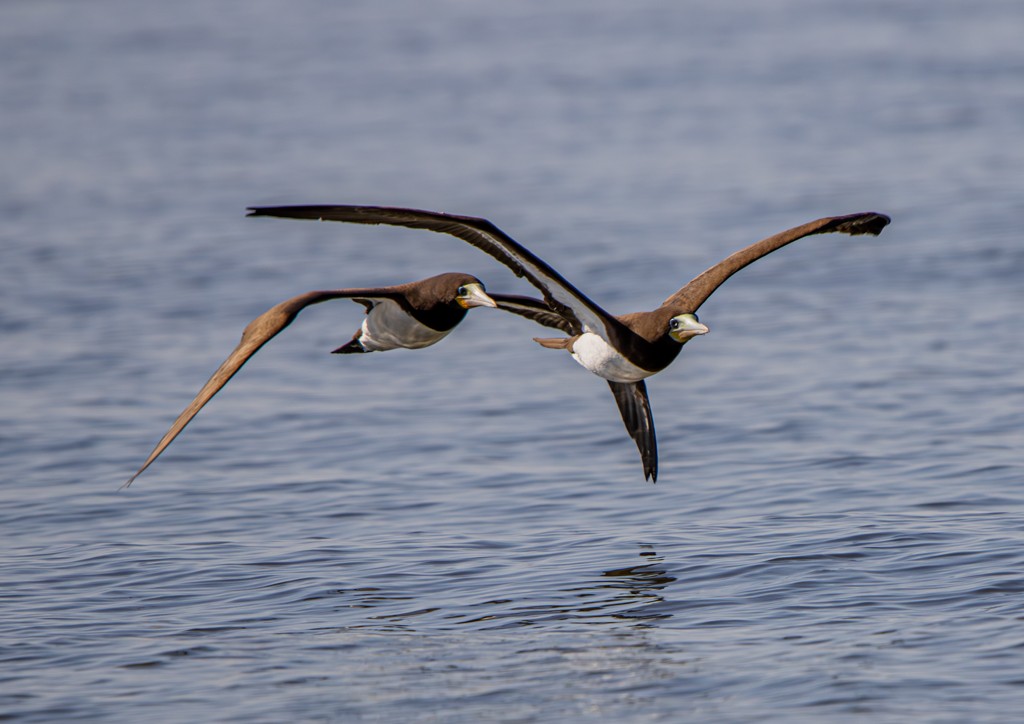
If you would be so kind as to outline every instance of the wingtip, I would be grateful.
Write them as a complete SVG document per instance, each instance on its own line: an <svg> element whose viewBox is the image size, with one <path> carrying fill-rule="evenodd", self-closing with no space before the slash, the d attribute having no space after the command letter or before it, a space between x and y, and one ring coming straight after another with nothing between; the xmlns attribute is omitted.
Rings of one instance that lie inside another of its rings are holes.
<svg viewBox="0 0 1024 724"><path fill-rule="evenodd" d="M891 223L891 219L888 215L877 212L870 212L871 216L865 219L864 223L866 232L876 236L880 234L883 229Z"/></svg>
<svg viewBox="0 0 1024 724"><path fill-rule="evenodd" d="M247 207L246 217L269 217L303 219L309 219L319 221L325 221L324 215L310 215L309 211L319 207L285 206L273 206L271 207Z"/></svg>
<svg viewBox="0 0 1024 724"><path fill-rule="evenodd" d="M853 215L841 219L835 230L850 235L866 235L878 236L886 226L891 223L891 219L888 215L877 212L865 212Z"/></svg>

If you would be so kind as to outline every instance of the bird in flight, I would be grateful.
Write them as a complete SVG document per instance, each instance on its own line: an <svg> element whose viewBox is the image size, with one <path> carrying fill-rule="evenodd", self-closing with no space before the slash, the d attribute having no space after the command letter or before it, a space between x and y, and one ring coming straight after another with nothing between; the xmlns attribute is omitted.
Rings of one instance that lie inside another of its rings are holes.
<svg viewBox="0 0 1024 724"><path fill-rule="evenodd" d="M478 306L499 308L556 328L564 328L562 318L552 312L544 302L529 297L514 295L488 294L479 278L463 273L445 273L423 280L389 287L344 289L307 292L275 305L248 324L238 345L181 413L137 472L125 484L125 488L151 465L210 400L259 349L289 325L304 308L333 299L350 299L365 306L366 316L350 341L333 351L338 354L365 353L403 348L418 349L436 344L451 332L462 320L469 309Z"/></svg>
<svg viewBox="0 0 1024 724"><path fill-rule="evenodd" d="M709 332L696 316L697 309L731 275L756 260L796 240L815 234L878 235L891 219L874 211L818 219L770 236L735 253L701 273L669 297L656 310L612 316L541 259L486 219L396 207L337 205L308 205L298 206L250 207L248 215L400 226L452 235L484 251L538 288L550 308L562 321L548 320L547 325L566 331L569 337L535 339L546 348L566 349L578 363L608 382L625 425L640 453L646 479L657 480L658 464L656 437L645 379L669 366L689 339Z"/></svg>

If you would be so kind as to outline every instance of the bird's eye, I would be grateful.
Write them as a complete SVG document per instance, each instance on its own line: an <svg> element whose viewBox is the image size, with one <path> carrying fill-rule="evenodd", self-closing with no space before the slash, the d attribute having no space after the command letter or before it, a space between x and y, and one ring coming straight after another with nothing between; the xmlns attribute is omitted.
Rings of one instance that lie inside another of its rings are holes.
<svg viewBox="0 0 1024 724"><path fill-rule="evenodd" d="M464 286L460 286L457 290L457 294L460 296L465 296L468 292L466 287Z"/></svg>
<svg viewBox="0 0 1024 724"><path fill-rule="evenodd" d="M680 324L678 320L673 318L674 319L671 319L669 324L670 328L670 329L675 330L679 328Z"/></svg>

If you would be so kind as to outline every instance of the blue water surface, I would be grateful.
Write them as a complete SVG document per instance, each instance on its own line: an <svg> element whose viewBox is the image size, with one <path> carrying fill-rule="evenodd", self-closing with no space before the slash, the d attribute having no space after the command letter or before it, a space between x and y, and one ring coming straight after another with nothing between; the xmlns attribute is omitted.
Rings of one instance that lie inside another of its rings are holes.
<svg viewBox="0 0 1024 724"><path fill-rule="evenodd" d="M509 2L325 0L145 3L37 0L0 5L0 401L0 718L28 721L823 721L1006 722L1024 710L1024 254L1019 222L1024 214L1024 6L1012 0L876 2ZM340 357L328 355L360 325L361 307L342 300L312 308L256 356L154 466L124 491L124 482L259 312L309 289L395 284L454 269L479 275L492 291L534 293L506 269L458 240L418 231L243 217L246 205L330 202L402 205L487 217L539 254L612 312L650 309L700 271L753 240L821 216L877 209L894 217L881 237L812 236L741 271L700 309L712 333L690 343L673 366L648 382L661 443L661 477L648 484L605 385L564 355L532 344L539 327L493 310L474 310L445 342L422 351Z"/></svg>

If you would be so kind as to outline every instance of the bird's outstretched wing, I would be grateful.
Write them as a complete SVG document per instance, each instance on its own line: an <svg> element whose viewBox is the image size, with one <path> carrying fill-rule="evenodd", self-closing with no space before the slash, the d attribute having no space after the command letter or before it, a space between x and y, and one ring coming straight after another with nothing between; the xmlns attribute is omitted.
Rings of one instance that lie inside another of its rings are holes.
<svg viewBox="0 0 1024 724"><path fill-rule="evenodd" d="M399 295L386 288L369 289L349 289L308 292L279 303L253 320L244 330L241 340L234 350L214 373L188 406L182 412L153 450L139 470L125 483L126 487L154 462L205 405L239 370L259 349L289 325L302 310L309 306L333 299L346 298L370 299L381 298L397 299Z"/></svg>
<svg viewBox="0 0 1024 724"><path fill-rule="evenodd" d="M624 425L636 444L640 453L646 478L656 482L658 469L658 458L656 436L651 408L644 381L629 383L609 381L609 385L619 409Z"/></svg>
<svg viewBox="0 0 1024 724"><path fill-rule="evenodd" d="M524 277L541 291L548 305L572 325L570 333L579 334L587 329L621 350L632 344L633 332L581 292L544 261L485 219L412 209L389 207L334 205L297 206L253 207L248 209L250 216L264 216L346 222L375 225L380 224L428 230L457 237L480 249L511 269L517 276Z"/></svg>
<svg viewBox="0 0 1024 724"><path fill-rule="evenodd" d="M701 273L662 303L661 307L669 307L678 313L696 312L703 302L724 282L733 274L758 259L792 242L810 235L830 233L841 233L851 235L878 235L891 220L888 216L873 211L847 215L822 218L781 232L757 242L735 253Z"/></svg>

